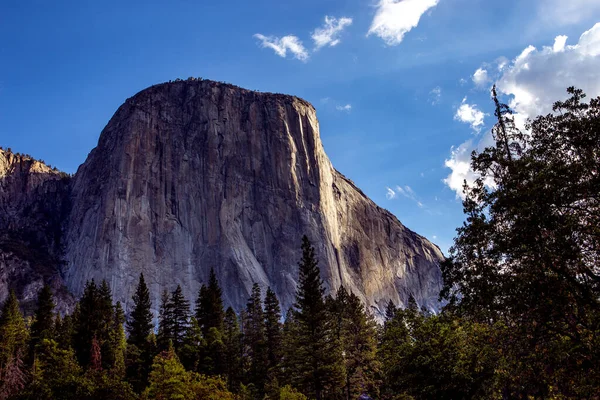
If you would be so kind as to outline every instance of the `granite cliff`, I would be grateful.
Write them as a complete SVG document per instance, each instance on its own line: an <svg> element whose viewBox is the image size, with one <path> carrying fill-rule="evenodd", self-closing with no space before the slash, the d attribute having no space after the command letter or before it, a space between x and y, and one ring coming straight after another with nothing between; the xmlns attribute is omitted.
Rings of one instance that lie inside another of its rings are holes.
<svg viewBox="0 0 600 400"><path fill-rule="evenodd" d="M225 302L239 310L244 306L253 282L274 288L285 309L293 304L301 235L306 234L318 250L322 275L330 292L342 285L356 293L375 312L382 312L388 300L404 305L411 293L420 305L435 308L442 278L438 265L443 256L437 246L402 225L392 214L374 204L349 180L333 168L323 149L315 110L309 103L296 97L251 91L202 79L164 83L144 90L122 104L102 132L98 144L72 179L33 162L29 169L8 173L6 153L0 153L0 231L4 237L14 237L6 216L25 215L34 222L39 216L14 205L31 203L44 210L52 229L39 233L49 254L61 260L56 262L56 281L63 282L72 293L79 296L87 279L107 279L116 299L128 305L140 272L144 273L157 308L161 291L180 284L190 297L194 296L206 278L213 267L224 289Z"/></svg>
<svg viewBox="0 0 600 400"><path fill-rule="evenodd" d="M34 305L37 293L44 283L49 283L53 288L56 295L60 311L68 311L73 304L73 298L66 289L60 273L62 254L62 226L69 211L69 185L70 177L27 155L16 154L0 148L0 302L4 301L11 288L16 290L26 310L30 310Z"/></svg>

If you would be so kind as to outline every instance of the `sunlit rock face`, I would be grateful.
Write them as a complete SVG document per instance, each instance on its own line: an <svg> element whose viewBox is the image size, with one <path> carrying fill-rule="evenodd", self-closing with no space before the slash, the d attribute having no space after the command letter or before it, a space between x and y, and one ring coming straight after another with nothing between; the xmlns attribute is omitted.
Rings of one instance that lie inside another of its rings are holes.
<svg viewBox="0 0 600 400"><path fill-rule="evenodd" d="M223 287L225 303L239 310L244 307L254 281L264 288L270 286L278 295L284 310L293 305L298 272L301 238L304 233L311 239L319 256L322 277L328 292L334 292L342 285L357 294L375 314L381 313L389 299L402 306L412 293L421 306L436 308L441 279L439 264L443 256L437 246L403 226L393 215L374 204L350 181L333 168L323 149L315 110L309 103L296 97L248 91L231 85L202 80L187 80L153 86L128 99L117 111L101 134L98 145L89 155L68 186L69 212L63 217L60 242L63 249L60 276L75 295L80 295L87 279L107 280L116 298L129 307L139 274L143 272L151 290L155 311L163 289L172 290L179 284L192 301L213 267Z"/></svg>

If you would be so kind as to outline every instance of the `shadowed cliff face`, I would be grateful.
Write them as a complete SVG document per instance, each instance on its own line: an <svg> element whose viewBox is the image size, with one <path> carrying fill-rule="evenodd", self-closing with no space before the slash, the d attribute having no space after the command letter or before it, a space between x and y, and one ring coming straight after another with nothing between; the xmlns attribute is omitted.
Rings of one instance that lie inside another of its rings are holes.
<svg viewBox="0 0 600 400"><path fill-rule="evenodd" d="M67 222L64 277L70 289L79 296L87 279L107 279L117 299L129 303L141 271L151 287L154 305L158 307L161 291L180 284L189 296L195 296L201 284L207 281L210 269L214 268L224 290L225 301L239 310L245 305L253 282L273 287L285 309L293 304L302 234L307 234L317 249L325 285L334 292L341 284L355 292L370 306L382 311L388 299L404 304L411 292L421 305L436 307L441 280L438 264L442 255L437 247L405 227L388 212L378 207L350 182L333 168L322 147L315 109L303 100L289 96L259 93L209 81L187 81L158 85L142 91L122 105L102 132L99 142L75 176L71 192L72 209Z"/></svg>

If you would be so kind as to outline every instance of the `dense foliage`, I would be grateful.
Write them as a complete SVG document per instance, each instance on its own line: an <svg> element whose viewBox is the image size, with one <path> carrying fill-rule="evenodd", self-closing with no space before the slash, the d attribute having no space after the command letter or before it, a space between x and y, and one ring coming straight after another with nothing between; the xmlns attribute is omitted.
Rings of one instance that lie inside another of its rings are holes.
<svg viewBox="0 0 600 400"><path fill-rule="evenodd" d="M325 295L314 247L303 237L296 302L284 317L274 291L255 284L245 309L238 316L231 307L224 311L221 288L213 270L199 292L193 313L181 287L163 294L156 327L154 323L149 290L141 274L127 322L120 304L114 303L108 283L89 281L72 315L56 316L50 287L41 288L34 317L24 319L15 293L10 293L0 313L0 399L249 399L289 400L330 399L538 399L598 398L600 387L600 97L585 104L583 92L570 88L570 100L555 103L554 114L538 117L522 133L516 128L509 108L494 98L498 123L493 130L495 146L473 155L472 166L479 177L473 186L465 186L464 209L467 217L442 268L445 286L441 296L448 305L437 316L421 308L411 295L402 309L391 302L386 306L383 325L377 325L358 297L341 286L334 297Z"/></svg>

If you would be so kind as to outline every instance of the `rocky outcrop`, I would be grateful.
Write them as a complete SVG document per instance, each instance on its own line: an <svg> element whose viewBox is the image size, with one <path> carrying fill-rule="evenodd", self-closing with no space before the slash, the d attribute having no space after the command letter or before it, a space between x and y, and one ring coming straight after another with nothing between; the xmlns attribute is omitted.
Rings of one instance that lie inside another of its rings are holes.
<svg viewBox="0 0 600 400"><path fill-rule="evenodd" d="M16 154L0 149L0 302L4 301L11 289L15 289L21 300L24 309L29 310L34 306L37 293L44 283L50 284L54 289L58 310L62 312L69 311L74 303L73 298L65 287L60 273L62 254L62 226L69 211L69 185L70 177L27 155Z"/></svg>
<svg viewBox="0 0 600 400"><path fill-rule="evenodd" d="M439 266L442 255L437 246L403 226L393 215L374 204L350 181L333 168L323 149L315 109L307 102L292 96L254 92L211 81L191 80L153 86L128 99L117 111L103 131L98 144L74 176L68 190L69 211L64 216L59 244L64 248L61 276L74 294L80 295L87 279L107 279L116 299L128 305L140 272L144 273L157 308L162 289L172 290L179 283L192 300L213 267L224 289L225 302L239 310L244 306L254 282L274 288L285 309L293 304L302 234L308 235L318 251L322 275L328 290L334 291L342 285L359 295L374 312L381 312L389 299L402 306L412 293L420 305L435 309L441 282Z"/></svg>

